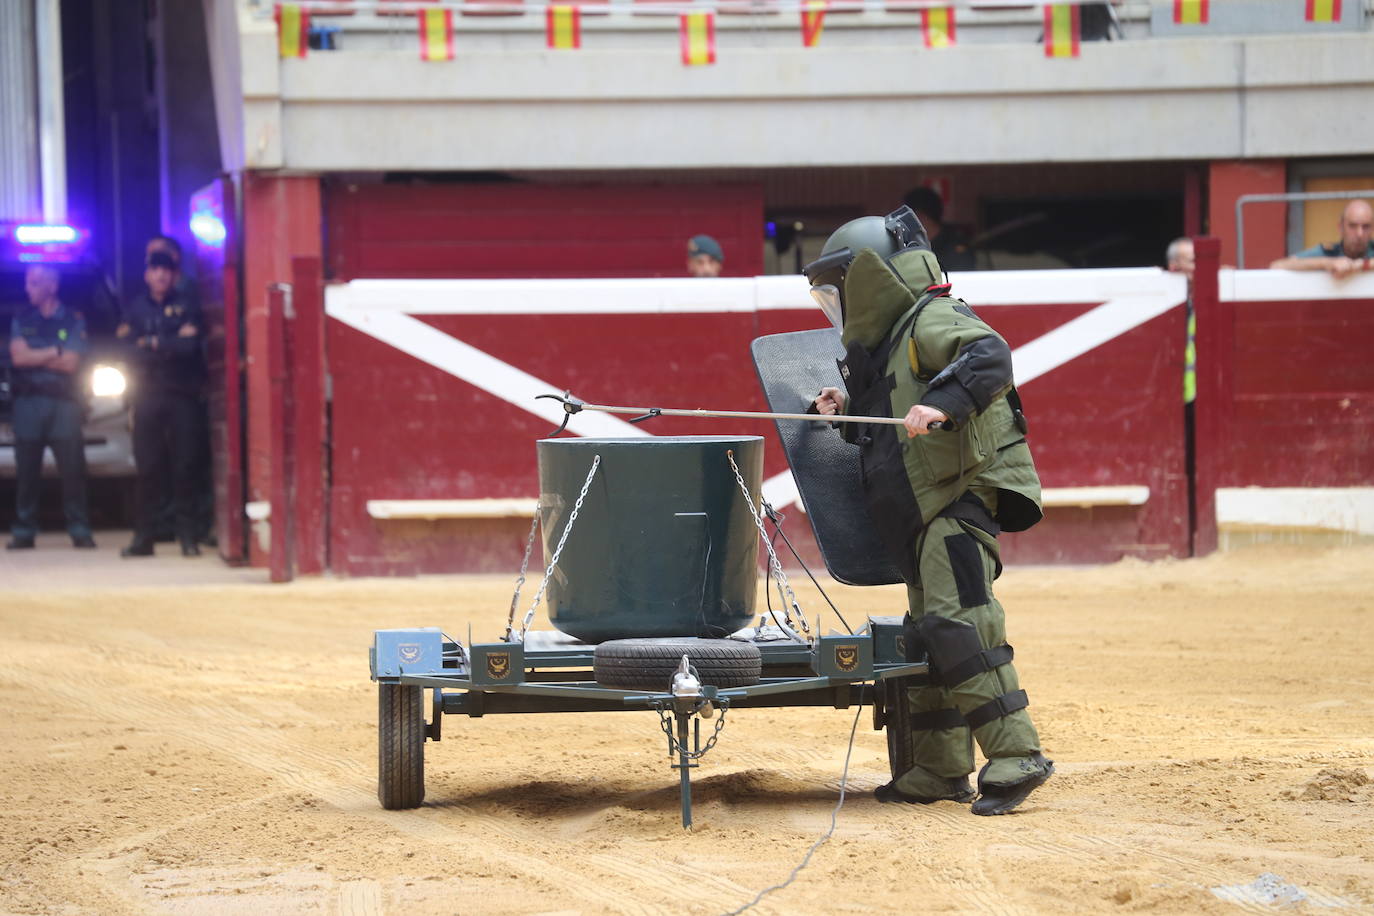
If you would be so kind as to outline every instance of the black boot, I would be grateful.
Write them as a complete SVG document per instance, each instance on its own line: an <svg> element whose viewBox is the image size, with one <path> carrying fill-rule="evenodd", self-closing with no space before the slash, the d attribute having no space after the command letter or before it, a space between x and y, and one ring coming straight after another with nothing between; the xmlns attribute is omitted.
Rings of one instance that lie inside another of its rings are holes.
<svg viewBox="0 0 1374 916"><path fill-rule="evenodd" d="M182 557L196 557L202 554L194 538L183 538L180 542Z"/></svg>
<svg viewBox="0 0 1374 916"><path fill-rule="evenodd" d="M975 794L967 778L948 779L948 793L935 796L923 796L911 795L901 791L891 783L880 786L874 791L875 798L882 803L931 804L938 801L947 800L961 802L969 800Z"/></svg>
<svg viewBox="0 0 1374 916"><path fill-rule="evenodd" d="M972 814L985 816L1002 815L1010 812L1025 800L1033 790L1044 784L1054 772L1053 761L1047 759L1041 753L1037 752L1030 756L1031 772L1023 779L1006 785L996 785L984 784L980 774L979 785L980 797L971 805Z"/></svg>
<svg viewBox="0 0 1374 916"><path fill-rule="evenodd" d="M121 550L121 557L125 558L138 557L145 557L154 555L154 544L152 540L135 536L134 540L126 547Z"/></svg>

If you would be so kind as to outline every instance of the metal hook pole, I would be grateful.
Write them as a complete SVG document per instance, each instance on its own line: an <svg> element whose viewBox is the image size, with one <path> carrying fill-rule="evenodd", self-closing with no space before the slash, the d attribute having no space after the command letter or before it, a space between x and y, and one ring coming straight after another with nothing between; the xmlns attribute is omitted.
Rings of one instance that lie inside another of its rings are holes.
<svg viewBox="0 0 1374 916"><path fill-rule="evenodd" d="M815 414L809 413L780 413L772 412L613 406L586 403L566 393L562 395L548 394L536 397L554 399L562 402L566 413L563 424L551 435L558 435L567 425L568 417L584 410L613 414L631 415L636 418L629 422L638 422L659 416L707 418L762 419L841 423L860 423L901 426L905 425L904 418ZM951 422L930 423L929 428L951 430L955 428Z"/></svg>

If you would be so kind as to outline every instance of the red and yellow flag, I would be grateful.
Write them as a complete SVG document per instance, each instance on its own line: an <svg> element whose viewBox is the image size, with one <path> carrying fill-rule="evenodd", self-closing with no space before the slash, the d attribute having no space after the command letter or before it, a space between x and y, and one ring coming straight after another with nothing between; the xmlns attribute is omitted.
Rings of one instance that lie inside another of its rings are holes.
<svg viewBox="0 0 1374 916"><path fill-rule="evenodd" d="M425 9L417 12L420 43L420 58L425 61L448 61L454 59L453 22L451 9Z"/></svg>
<svg viewBox="0 0 1374 916"><path fill-rule="evenodd" d="M955 16L953 7L936 7L921 10L922 28L925 48L940 48L953 46L956 42L956 33Z"/></svg>
<svg viewBox="0 0 1374 916"><path fill-rule="evenodd" d="M800 13L801 25L801 34L804 47L814 47L818 45L824 25L825 10L828 5L828 0L804 0Z"/></svg>
<svg viewBox="0 0 1374 916"><path fill-rule="evenodd" d="M275 10L275 15L278 31L279 57L284 58L303 58L308 55L309 13L298 4L278 4Z"/></svg>
<svg viewBox="0 0 1374 916"><path fill-rule="evenodd" d="M1341 7L1341 0L1306 0L1305 19L1309 22L1337 22L1341 21L1342 12Z"/></svg>
<svg viewBox="0 0 1374 916"><path fill-rule="evenodd" d="M1174 0L1173 20L1174 24L1189 25L1204 25L1209 23L1209 0Z"/></svg>
<svg viewBox="0 0 1374 916"><path fill-rule="evenodd" d="M581 12L579 7L574 5L556 4L546 8L546 44L549 49L578 49L581 44L580 21Z"/></svg>
<svg viewBox="0 0 1374 916"><path fill-rule="evenodd" d="M680 36L682 59L684 65L689 66L710 65L716 63L714 12L707 11L680 14Z"/></svg>
<svg viewBox="0 0 1374 916"><path fill-rule="evenodd" d="M1080 52L1080 21L1079 8L1076 3L1044 5L1044 42L1045 56L1051 58L1077 58Z"/></svg>

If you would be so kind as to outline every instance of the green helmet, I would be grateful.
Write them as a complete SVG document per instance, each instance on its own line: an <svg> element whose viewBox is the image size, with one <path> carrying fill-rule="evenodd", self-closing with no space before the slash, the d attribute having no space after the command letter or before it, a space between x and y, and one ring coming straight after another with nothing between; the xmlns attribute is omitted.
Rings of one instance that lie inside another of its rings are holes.
<svg viewBox="0 0 1374 916"><path fill-rule="evenodd" d="M821 256L804 267L803 272L810 282L812 295L836 328L842 328L844 311L843 304L844 275L859 250L871 249L885 260L900 251L912 247L930 249L930 244L925 229L911 208L904 206L885 217L871 216L857 218L844 224L831 234L823 247Z"/></svg>

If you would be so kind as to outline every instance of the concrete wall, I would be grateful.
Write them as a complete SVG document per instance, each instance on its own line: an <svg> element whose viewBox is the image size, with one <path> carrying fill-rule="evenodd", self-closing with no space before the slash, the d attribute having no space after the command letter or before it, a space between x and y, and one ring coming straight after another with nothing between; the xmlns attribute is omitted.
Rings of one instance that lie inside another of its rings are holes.
<svg viewBox="0 0 1374 916"><path fill-rule="evenodd" d="M1374 85L1374 38L1367 32L1166 39L1145 37L1083 44L1080 59L1050 61L1034 38L1004 45L967 42L937 52L921 49L918 25L865 31L866 44L831 42L816 48L755 46L721 31L716 66L684 68L670 44L559 52L499 43L492 35L526 35L532 26L459 25L457 60L438 64L419 61L412 28L397 29L384 47L343 34L342 50L313 52L305 59L279 60L271 19L240 11L244 160L249 168L313 170L695 168L1228 159L1336 155L1374 147L1374 118L1330 118L1331 110L1363 111ZM676 34L666 22L662 37L676 42Z"/></svg>

